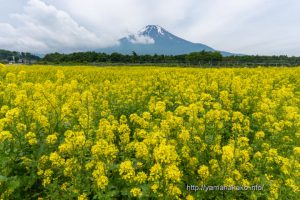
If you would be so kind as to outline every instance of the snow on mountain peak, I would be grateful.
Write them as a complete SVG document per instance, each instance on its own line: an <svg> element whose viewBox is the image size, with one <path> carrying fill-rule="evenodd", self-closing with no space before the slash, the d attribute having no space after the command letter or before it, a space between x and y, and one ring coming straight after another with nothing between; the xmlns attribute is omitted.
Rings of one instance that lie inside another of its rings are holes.
<svg viewBox="0 0 300 200"><path fill-rule="evenodd" d="M136 33L128 36L127 39L130 43L137 44L153 44L157 42L158 41L163 41L165 42L169 40L173 40L173 42L176 38L177 37L173 35L160 26L156 25L148 25ZM176 39L181 41L181 39L180 38Z"/></svg>
<svg viewBox="0 0 300 200"><path fill-rule="evenodd" d="M164 35L164 33L161 27L157 27L158 33L162 35Z"/></svg>
<svg viewBox="0 0 300 200"><path fill-rule="evenodd" d="M151 33L158 33L160 35L165 35L165 30L161 27L157 25L149 25L143 28L143 29L139 31L139 34L145 35L149 35Z"/></svg>

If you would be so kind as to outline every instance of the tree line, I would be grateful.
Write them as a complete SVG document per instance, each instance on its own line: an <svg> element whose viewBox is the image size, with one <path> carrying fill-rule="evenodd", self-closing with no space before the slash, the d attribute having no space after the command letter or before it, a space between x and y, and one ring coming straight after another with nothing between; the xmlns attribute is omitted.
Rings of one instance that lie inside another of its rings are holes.
<svg viewBox="0 0 300 200"><path fill-rule="evenodd" d="M4 50L0 49L0 63L15 63L30 64L39 61L41 58L37 56L27 52L22 52L12 51Z"/></svg>
<svg viewBox="0 0 300 200"><path fill-rule="evenodd" d="M276 56L260 56L240 55L224 56L219 52L212 52L202 51L200 52L194 52L189 54L177 55L138 55L135 51L130 55L126 55L118 53L114 53L110 54L93 52L80 52L68 54L54 53L48 54L43 58L40 61L41 64L97 64L101 63L105 64L109 63L124 64L167 64L190 65L202 66L209 65L215 66L219 65L224 66L252 65L279 66L284 65L291 66L295 66L300 65L300 57Z"/></svg>
<svg viewBox="0 0 300 200"><path fill-rule="evenodd" d="M127 64L134 63L138 64L149 63L176 63L180 64L187 63L197 64L200 62L206 63L213 62L222 61L222 55L218 52L207 52L203 51L184 55L138 55L135 51L130 55L126 55L118 53L107 54L105 53L87 52L83 52L67 54L63 54L57 53L48 54L40 61L46 64L49 63L53 63L57 64L64 63L71 63L69 64L76 63L129 63Z"/></svg>
<svg viewBox="0 0 300 200"><path fill-rule="evenodd" d="M210 66L256 66L260 65L265 66L300 66L300 57L277 56L241 55L224 56L219 52L211 52L203 51L180 55L139 55L133 51L131 55L126 55L118 53L114 53L110 54L94 52L79 52L67 54L59 53L51 53L47 54L42 58L28 53L4 50L0 50L0 63L8 63L12 62L19 63L31 64L31 63L59 65L59 64L72 65L77 64L81 65L90 64L100 65L115 64L152 64L179 65Z"/></svg>

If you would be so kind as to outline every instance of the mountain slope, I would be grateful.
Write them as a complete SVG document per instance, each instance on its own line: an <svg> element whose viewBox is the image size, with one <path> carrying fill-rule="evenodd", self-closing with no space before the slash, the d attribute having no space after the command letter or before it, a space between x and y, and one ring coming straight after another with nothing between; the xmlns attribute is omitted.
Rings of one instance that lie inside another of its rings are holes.
<svg viewBox="0 0 300 200"><path fill-rule="evenodd" d="M138 54L152 54L150 55L157 54L172 55L187 54L192 52L203 51L215 51L214 49L206 45L199 43L193 43L178 37L170 33L163 28L159 26L155 25L148 25L137 33L130 35L119 40L119 45L114 46L109 48L105 48L96 50L97 52L101 52L110 53L116 52L124 54L131 54L134 50ZM231 54L227 52L221 52L226 55Z"/></svg>

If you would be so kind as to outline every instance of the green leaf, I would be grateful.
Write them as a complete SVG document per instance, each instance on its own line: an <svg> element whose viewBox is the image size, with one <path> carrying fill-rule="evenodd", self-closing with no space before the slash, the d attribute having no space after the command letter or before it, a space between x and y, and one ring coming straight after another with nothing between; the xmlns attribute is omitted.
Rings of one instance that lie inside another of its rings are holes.
<svg viewBox="0 0 300 200"><path fill-rule="evenodd" d="M0 181L7 181L9 179L7 177L0 175Z"/></svg>

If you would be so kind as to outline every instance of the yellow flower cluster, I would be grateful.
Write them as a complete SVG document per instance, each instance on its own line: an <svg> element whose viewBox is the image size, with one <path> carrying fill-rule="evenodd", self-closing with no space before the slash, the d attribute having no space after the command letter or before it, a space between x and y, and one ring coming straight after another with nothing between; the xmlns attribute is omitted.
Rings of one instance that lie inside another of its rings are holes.
<svg viewBox="0 0 300 200"><path fill-rule="evenodd" d="M234 158L234 148L230 145L225 145L227 146L223 146L222 151L222 161L226 163L226 162L228 163L232 163L232 162Z"/></svg>
<svg viewBox="0 0 300 200"><path fill-rule="evenodd" d="M125 161L120 164L120 166L119 171L120 175L122 178L123 179L129 181L129 182L132 181L135 175L135 171L132 165L132 162L130 161Z"/></svg>
<svg viewBox="0 0 300 200"><path fill-rule="evenodd" d="M1 131L0 136L0 141L2 142L6 142L4 141L9 140L13 138L12 134L8 131Z"/></svg>
<svg viewBox="0 0 300 200"><path fill-rule="evenodd" d="M98 162L96 165L95 169L92 174L96 181L98 187L103 190L107 186L109 181L107 177L106 178L105 164L102 162Z"/></svg>
<svg viewBox="0 0 300 200"><path fill-rule="evenodd" d="M200 167L198 171L198 175L199 174L201 178L205 180L206 179L209 177L209 168L207 166L203 165L201 166Z"/></svg>
<svg viewBox="0 0 300 200"><path fill-rule="evenodd" d="M34 198L47 199L154 199L299 199L300 182L300 68L207 69L185 68L131 67L106 67L12 66L6 67L0 66L0 199L30 199ZM203 190L193 191L192 186L240 186L244 187L261 186L263 190L217 191Z"/></svg>
<svg viewBox="0 0 300 200"><path fill-rule="evenodd" d="M37 144L36 134L32 132L27 132L29 133L25 134L25 137L28 142L30 145L34 145Z"/></svg>

